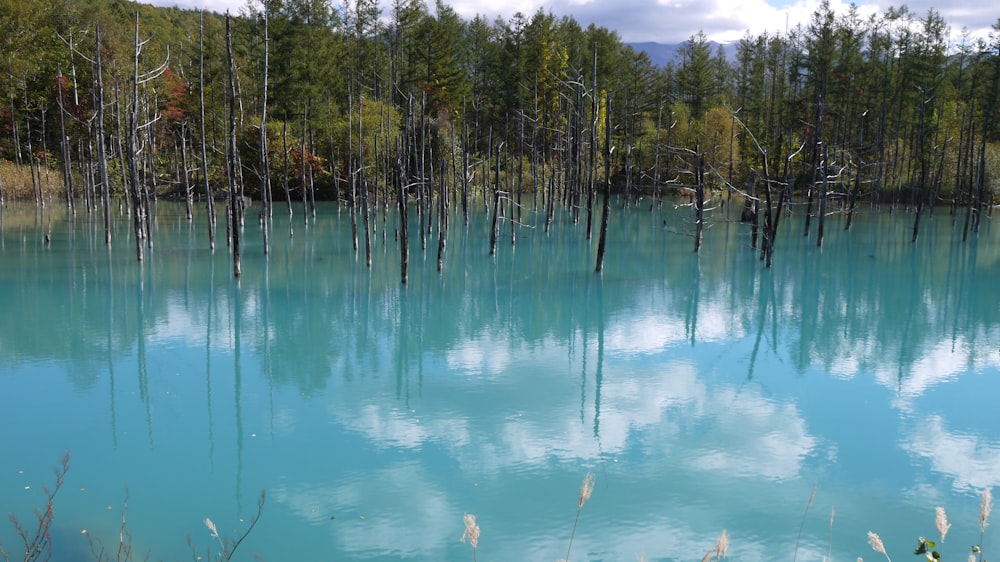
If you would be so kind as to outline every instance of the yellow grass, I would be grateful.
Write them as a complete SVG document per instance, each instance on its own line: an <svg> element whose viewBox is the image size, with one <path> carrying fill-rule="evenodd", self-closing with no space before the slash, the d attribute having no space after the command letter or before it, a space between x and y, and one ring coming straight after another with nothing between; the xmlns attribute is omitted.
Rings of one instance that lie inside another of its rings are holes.
<svg viewBox="0 0 1000 562"><path fill-rule="evenodd" d="M19 166L15 163L0 159L0 183L2 187L4 200L8 201L25 200L34 200L35 196L33 191L30 168L26 165ZM42 174L41 180L44 194L46 201L65 199L65 190L61 171L56 162L49 158L48 176L47 180L45 167L40 167Z"/></svg>

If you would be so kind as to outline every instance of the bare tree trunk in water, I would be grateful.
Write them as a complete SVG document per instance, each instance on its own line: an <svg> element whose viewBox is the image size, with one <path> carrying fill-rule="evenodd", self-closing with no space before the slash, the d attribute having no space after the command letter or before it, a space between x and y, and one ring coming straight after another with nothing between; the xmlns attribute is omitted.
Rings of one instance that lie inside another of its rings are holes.
<svg viewBox="0 0 1000 562"><path fill-rule="evenodd" d="M41 157L42 167L45 172L45 179L44 183L45 189L45 193L50 193L50 181L48 161L48 155L46 139L46 131L45 127L46 121L46 109L42 107L41 114L41 131L42 153L42 159ZM40 173L40 180L41 178L41 171Z"/></svg>
<svg viewBox="0 0 1000 562"><path fill-rule="evenodd" d="M978 162L976 169L976 183L975 208L973 216L973 232L978 234L981 221L983 201L983 194L985 182L985 175L986 165L985 160L986 146L986 135L982 136Z"/></svg>
<svg viewBox="0 0 1000 562"><path fill-rule="evenodd" d="M200 17L200 34L199 38L200 50L199 64L200 94L200 111L201 155L202 173L206 197L207 217L210 249L214 251L215 247L215 223L214 196L208 175L206 125L204 91L205 86L204 71L204 27L203 22L204 16L203 10Z"/></svg>
<svg viewBox="0 0 1000 562"><path fill-rule="evenodd" d="M288 158L289 150L287 144L287 124L288 120L287 115L283 121L282 137L283 155L283 189L285 193L287 208L289 216L289 237L293 238L293 209L290 192L289 183L289 173Z"/></svg>
<svg viewBox="0 0 1000 562"><path fill-rule="evenodd" d="M928 189L927 182L928 173L927 168L926 148L924 139L925 119L925 110L926 104L931 100L922 100L920 113L917 142L917 156L919 168L919 181L916 210L912 232L911 243L915 243L918 239L920 218L923 211Z"/></svg>
<svg viewBox="0 0 1000 562"><path fill-rule="evenodd" d="M764 232L761 244L761 254L760 259L765 261L765 268L769 267L768 257L770 256L773 243L774 223L774 210L772 204L772 191L769 178L768 162L766 152L763 153L763 169L762 173L764 188L764 207L763 230Z"/></svg>
<svg viewBox="0 0 1000 562"><path fill-rule="evenodd" d="M695 245L694 249L695 253L699 253L703 235L704 219L704 202L705 198L704 173L704 156L700 149L700 144L696 144L695 153L696 166L695 170L696 192L695 208L696 212L696 222Z"/></svg>
<svg viewBox="0 0 1000 562"><path fill-rule="evenodd" d="M440 180L439 213L438 228L439 236L437 262L437 268L440 273L443 269L443 261L446 248L446 240L448 225L448 198L446 195L446 181L445 177L446 167L446 162L442 157L440 165Z"/></svg>
<svg viewBox="0 0 1000 562"><path fill-rule="evenodd" d="M823 175L822 190L819 195L820 199L819 203L817 237L817 247L822 247L824 232L827 196L829 184L828 153L828 145L823 142L823 147L822 164L820 168Z"/></svg>
<svg viewBox="0 0 1000 562"><path fill-rule="evenodd" d="M181 124L181 155L180 155L182 171L182 179L185 196L186 218L190 223L193 219L193 187L190 181L187 157L188 148L187 147L187 123L186 121Z"/></svg>
<svg viewBox="0 0 1000 562"><path fill-rule="evenodd" d="M784 182L780 191L777 206L773 215L769 238L769 245L765 263L765 268L770 268L771 266L775 242L785 201L794 190L794 181L790 176L791 162L795 156L799 154L803 149L805 145L803 144L794 152L788 155L785 161L783 173ZM765 165L765 180L769 181L769 173Z"/></svg>
<svg viewBox="0 0 1000 562"><path fill-rule="evenodd" d="M400 227L400 235L401 284L406 285L408 280L408 224L407 207L405 191L406 175L402 159L398 156L396 164L397 169L395 176ZM397 153L401 152L401 147L397 146Z"/></svg>
<svg viewBox="0 0 1000 562"><path fill-rule="evenodd" d="M229 218L232 241L233 269L234 275L238 279L241 275L239 221L239 210L241 203L237 198L236 169L236 152L238 148L236 138L236 107L235 64L232 52L231 19L227 12L226 21L226 43L228 63L229 117L229 128L227 158L229 189Z"/></svg>
<svg viewBox="0 0 1000 562"><path fill-rule="evenodd" d="M101 53L101 37L99 23L95 23L95 55L96 77L95 99L96 111L96 128L99 176L102 186L102 197L104 208L104 219L105 243L110 249L111 243L109 181L104 136L104 114L103 77Z"/></svg>
<svg viewBox="0 0 1000 562"><path fill-rule="evenodd" d="M136 246L136 254L138 262L143 260L143 219L142 214L143 205L140 190L140 185L137 156L138 144L138 114L139 56L142 44L139 39L139 17L137 12L135 17L134 52L134 61L132 87L128 128L128 136L127 159L129 182L133 196L133 223Z"/></svg>
<svg viewBox="0 0 1000 562"><path fill-rule="evenodd" d="M756 176L752 176L749 181L748 188L748 193L749 197L745 202L743 213L744 218L749 218L751 223L751 249L757 249L760 229L760 199L756 192Z"/></svg>
<svg viewBox="0 0 1000 562"><path fill-rule="evenodd" d="M589 133L588 163L587 198L587 223L586 238L589 242L592 238L594 200L596 188L595 183L595 178L597 139L598 110L597 87L597 47L595 43L594 50L591 101L591 111ZM658 172L658 143L655 166ZM659 121L657 127L657 142L659 141Z"/></svg>
<svg viewBox="0 0 1000 562"><path fill-rule="evenodd" d="M358 228L357 213L357 180L354 168L353 159L353 92L349 92L348 123L348 136L349 144L347 161L348 165L347 172L350 189L350 207L352 248L356 253L359 248L357 226Z"/></svg>
<svg viewBox="0 0 1000 562"><path fill-rule="evenodd" d="M463 216L465 226L469 225L469 166L469 136L467 120L463 118L462 123L463 138L462 153L462 187L461 200Z"/></svg>
<svg viewBox="0 0 1000 562"><path fill-rule="evenodd" d="M490 247L489 254L494 256L496 249L499 227L498 221L499 217L499 203L501 190L499 180L501 144L497 146L494 179L494 202L491 232Z"/></svg>
<svg viewBox="0 0 1000 562"><path fill-rule="evenodd" d="M29 169L31 175L32 187L32 192L37 206L44 208L44 201L41 195L41 189L40 182L36 175L35 157L31 141L31 132L29 111L25 110L25 122L27 142L27 146Z"/></svg>
<svg viewBox="0 0 1000 562"><path fill-rule="evenodd" d="M300 182L302 191L302 202L305 228L308 228L308 200L306 150L307 126L307 118L308 106L303 104L302 138L300 145L300 166L301 178Z"/></svg>
<svg viewBox="0 0 1000 562"><path fill-rule="evenodd" d="M610 111L610 102L611 96L608 92L606 96L605 119L605 175L606 173L604 192L604 198L602 206L602 213L596 266L595 270L598 274L603 271L608 223L610 210L611 172L611 134Z"/></svg>
<svg viewBox="0 0 1000 562"><path fill-rule="evenodd" d="M260 134L261 200L260 222L262 229L264 254L269 255L269 222L271 210L271 179L268 148L267 131L267 104L268 82L269 38L269 17L267 4L263 6L264 29L264 49L262 69L263 75Z"/></svg>
<svg viewBox="0 0 1000 562"><path fill-rule="evenodd" d="M126 213L133 213L132 190L129 181L129 173L123 145L123 138L126 134L126 124L123 120L124 103L121 98L121 83L116 79L113 89L115 94L114 105L115 109L114 113L115 121L114 149L117 153L121 178L122 192L124 196ZM92 205L96 210L96 200L92 200Z"/></svg>
<svg viewBox="0 0 1000 562"><path fill-rule="evenodd" d="M813 151L813 177L807 190L807 206L803 236L808 237L810 229L813 213L813 204L814 192L816 185L816 176L818 165L817 160L819 159L818 148L818 144L822 142L823 134L824 109L822 96L820 95L817 106L817 116L815 128L815 141Z"/></svg>
<svg viewBox="0 0 1000 562"><path fill-rule="evenodd" d="M60 142L61 159L64 185L66 196L67 211L75 215L74 195L72 181L71 158L68 139L66 134L62 82L63 76L60 68L57 77L57 102L59 110Z"/></svg>
<svg viewBox="0 0 1000 562"><path fill-rule="evenodd" d="M152 127L153 121L150 115L150 104L148 90L144 92L144 106L145 134L148 148L144 166L148 166L142 185L142 192L144 205L144 231L147 249L153 250L154 246L152 231L152 219L153 209L150 203L151 192L154 203L156 192L156 177L154 165L154 151L156 146Z"/></svg>
<svg viewBox="0 0 1000 562"><path fill-rule="evenodd" d="M367 186L367 181L362 167L360 170L360 175L359 179L361 184L362 195L361 193L362 201L363 225L365 231L366 266L371 269L372 263L371 236L371 230L369 220L369 194Z"/></svg>
<svg viewBox="0 0 1000 562"><path fill-rule="evenodd" d="M860 181L863 164L863 148L864 120L868 111L864 111L859 119L859 134L857 150L857 161L854 181L849 196L849 208L845 225L845 230L849 231L852 225L854 212L856 207L856 202L860 189Z"/></svg>

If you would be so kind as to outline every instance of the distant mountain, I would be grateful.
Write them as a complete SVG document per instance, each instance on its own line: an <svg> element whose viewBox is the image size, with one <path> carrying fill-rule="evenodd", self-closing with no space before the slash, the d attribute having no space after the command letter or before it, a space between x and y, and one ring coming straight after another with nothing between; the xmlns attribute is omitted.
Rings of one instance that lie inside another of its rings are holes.
<svg viewBox="0 0 1000 562"><path fill-rule="evenodd" d="M638 42L634 43L625 43L637 52L644 52L655 66L660 67L664 66L669 62L679 62L678 54L680 49L684 43L666 44L654 42ZM727 59L731 62L735 61L736 51L736 44L725 44L724 47ZM714 56L719 44L713 41L708 41L711 47L711 51Z"/></svg>
<svg viewBox="0 0 1000 562"><path fill-rule="evenodd" d="M648 56L652 63L658 67L663 67L669 62L677 60L677 56L682 43L670 44L666 44L654 42L639 42L637 43L625 43L637 52L643 52Z"/></svg>

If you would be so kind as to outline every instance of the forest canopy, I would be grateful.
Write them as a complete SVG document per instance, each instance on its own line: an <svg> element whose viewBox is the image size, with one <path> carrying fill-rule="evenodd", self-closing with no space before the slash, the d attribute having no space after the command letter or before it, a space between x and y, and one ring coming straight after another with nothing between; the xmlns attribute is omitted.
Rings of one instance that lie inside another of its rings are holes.
<svg viewBox="0 0 1000 562"><path fill-rule="evenodd" d="M386 14L374 0L252 0L233 17L228 51L225 15L114 0L0 0L0 93L0 158L14 165L61 169L68 194L94 201L106 182L110 196L127 196L139 180L164 196L210 182L223 193L238 175L239 189L258 199L268 182L295 195L310 181L320 198L352 198L353 180L361 171L374 186L391 184L397 160L412 177L427 177L434 160L448 158L447 168L463 167L462 177L481 184L491 175L486 163L502 148L502 175L539 186L546 178L582 191L606 176L617 190L639 193L683 188L695 182L696 154L702 155L707 187L751 194L764 171L800 189L826 175L852 196L934 203L988 197L1000 177L1000 21L988 40L955 35L937 10L917 14L902 6L864 19L854 10L839 15L824 1L808 23L781 34L746 35L726 53L695 29L673 61L659 68L611 30L542 11L489 21L482 17L465 20L443 1L396 0ZM226 164L229 103L235 111L236 169ZM103 152L108 158L108 179L102 179L94 158ZM134 177L125 172L132 158L140 169ZM228 69L234 68L233 96L228 92Z"/></svg>

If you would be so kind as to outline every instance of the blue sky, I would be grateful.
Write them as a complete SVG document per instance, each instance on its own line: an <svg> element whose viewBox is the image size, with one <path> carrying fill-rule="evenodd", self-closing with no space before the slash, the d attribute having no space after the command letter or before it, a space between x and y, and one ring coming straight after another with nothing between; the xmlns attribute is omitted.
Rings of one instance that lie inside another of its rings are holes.
<svg viewBox="0 0 1000 562"><path fill-rule="evenodd" d="M450 0L449 4L467 20L480 13L490 19L499 15L507 18L519 11L529 16L541 8L558 16L572 15L584 26L593 23L617 30L625 42L655 41L662 43L682 42L702 29L709 39L724 43L738 40L748 30L755 35L765 31L783 31L786 25L806 24L820 0L496 0ZM974 36L985 37L1000 15L1000 5L992 0L912 0L905 3L917 16L924 16L932 6L950 23L952 40L957 41L964 27ZM153 4L238 12L248 0L144 0ZM889 0L861 0L856 2L860 13L864 16L902 2ZM846 11L849 3L839 0L829 0L836 12ZM391 0L380 0L384 14L388 14ZM433 0L428 0L428 5L433 6Z"/></svg>

